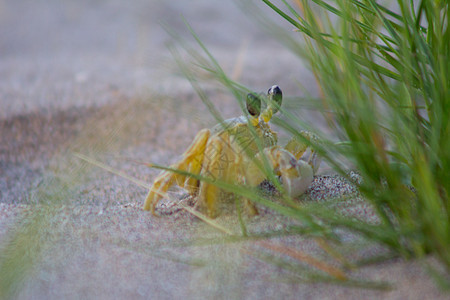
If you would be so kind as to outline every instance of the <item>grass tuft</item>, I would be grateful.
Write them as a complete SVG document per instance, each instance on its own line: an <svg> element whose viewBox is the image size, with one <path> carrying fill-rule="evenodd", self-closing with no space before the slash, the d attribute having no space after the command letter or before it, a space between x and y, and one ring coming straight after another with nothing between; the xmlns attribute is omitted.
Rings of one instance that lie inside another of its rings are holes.
<svg viewBox="0 0 450 300"><path fill-rule="evenodd" d="M262 0L276 13L297 29L299 56L308 61L322 91L322 104L332 111L332 118L327 115L333 130L340 139L340 144L328 144L326 159L342 174L346 172L333 157L333 153L350 161L362 175L361 192L374 206L382 222L377 229L378 233L367 231L366 236L386 245L392 250L405 257L421 257L430 253L437 256L448 271L450 271L450 91L450 29L448 25L450 6L447 1L396 1L395 9L370 0L333 1L327 2L320 0L307 1L301 0L295 1L295 7L283 1L285 7L281 8L268 0ZM362 232L364 224L351 224L344 220L339 220L336 225Z"/></svg>

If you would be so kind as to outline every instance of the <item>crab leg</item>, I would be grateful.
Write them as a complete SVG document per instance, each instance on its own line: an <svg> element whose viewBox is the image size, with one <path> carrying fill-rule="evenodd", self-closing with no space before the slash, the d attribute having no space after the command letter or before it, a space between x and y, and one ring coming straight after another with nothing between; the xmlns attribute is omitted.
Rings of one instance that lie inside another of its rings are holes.
<svg viewBox="0 0 450 300"><path fill-rule="evenodd" d="M150 210L154 214L156 205L172 185L176 183L182 187L186 186L190 193L194 193L198 184L197 180L194 178L169 171L162 171L157 177L149 191L143 207L144 210ZM178 170L185 171L198 175L200 171L203 159L203 154L210 135L210 130L204 129L198 133L189 147L182 155L182 157L180 161L170 166L170 168Z"/></svg>
<svg viewBox="0 0 450 300"><path fill-rule="evenodd" d="M221 163L221 155L223 148L223 144L221 138L217 136L215 136L208 141L208 142L204 156L204 163L201 175L212 179L221 178L223 177L223 173L224 167ZM211 217L215 217L216 213L216 207L217 197L219 197L219 188L213 184L209 184L205 182L201 182L200 185L197 205L200 210L206 210L206 213Z"/></svg>
<svg viewBox="0 0 450 300"><path fill-rule="evenodd" d="M238 176L240 184L246 184L251 187L255 187L261 183L265 179L264 174L257 166L253 160L250 160L246 157L238 157L235 162L236 170L239 170L240 175ZM248 198L244 197L242 200L243 204L247 211L250 216L254 216L259 214L258 210L255 204Z"/></svg>
<svg viewBox="0 0 450 300"><path fill-rule="evenodd" d="M263 173L259 171L254 169L248 173L251 176L246 176L248 169L253 162L254 161L250 160L246 154L236 155L236 150L231 147L227 147L222 151L227 158L229 164L223 177L228 183L241 184L248 184L252 186L256 186L264 180ZM243 197L242 202L243 206L247 211L250 216L258 215L259 214L258 210L255 205L249 198Z"/></svg>

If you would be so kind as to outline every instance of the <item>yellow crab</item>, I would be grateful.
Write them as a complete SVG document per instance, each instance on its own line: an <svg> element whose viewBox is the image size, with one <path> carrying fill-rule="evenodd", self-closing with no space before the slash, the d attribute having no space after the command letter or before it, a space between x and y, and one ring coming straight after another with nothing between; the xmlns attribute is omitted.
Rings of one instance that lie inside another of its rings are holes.
<svg viewBox="0 0 450 300"><path fill-rule="evenodd" d="M314 175L320 165L320 158L314 150L308 148L306 144L293 137L284 148L277 145L277 134L271 130L268 122L281 106L282 98L282 90L275 85L268 90L267 97L267 107L261 114L261 98L253 94L248 94L246 102L249 115L226 120L211 129L204 129L199 132L190 146L182 155L181 159L169 168L185 171L215 180L219 179L228 183L244 184L251 187L256 187L266 179L266 173L261 166L264 155L275 174L279 176L284 190L292 197L296 197L304 193L313 180ZM217 203L219 199L221 190L216 185L187 176L169 171L162 171L156 179L150 189L143 208L150 211L154 214L156 205L170 187L174 184L184 188L193 196L197 196L197 208L211 217L217 217ZM254 204L247 199L243 199L248 211L252 215L259 213ZM316 136L305 130L300 133L309 141L316 140ZM263 151L259 151L262 145Z"/></svg>

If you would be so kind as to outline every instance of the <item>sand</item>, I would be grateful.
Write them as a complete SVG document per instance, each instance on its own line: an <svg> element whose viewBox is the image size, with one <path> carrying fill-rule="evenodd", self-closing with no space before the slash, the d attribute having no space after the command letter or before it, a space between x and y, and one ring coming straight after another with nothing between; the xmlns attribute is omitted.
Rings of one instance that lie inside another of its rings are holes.
<svg viewBox="0 0 450 300"><path fill-rule="evenodd" d="M264 91L275 82L281 86L285 95L302 96L297 86L299 81L315 94L314 79L302 63L259 27L233 3L205 1L135 1L129 5L121 1L5 1L0 2L0 243L4 246L14 236L27 236L29 243L14 242L10 253L20 256L24 277L20 276L15 290L19 299L137 298L168 299L186 298L305 299L359 299L363 298L426 299L445 299L424 268L424 262L394 259L345 272L350 278L378 282L386 289L364 289L330 284L305 282L301 276L264 260L262 254L274 253L258 241L227 243L229 235L206 224L178 206L178 201L190 204L183 191L174 190L171 200L164 201L158 206L159 218L140 210L147 190L129 180L82 161L73 154L81 152L149 185L159 172L145 166L143 162L170 164L182 153L200 129L214 124L214 120L187 81L179 73L165 45L172 40L159 23L165 23L188 38L180 13L188 20L211 51L234 78L258 91ZM350 215L377 223L371 207L359 195L354 185L323 167L303 201L304 205L346 197L335 207ZM317 239L296 235L269 239L270 245L284 245L334 266L338 264ZM260 216L245 219L249 233L256 234L276 230L282 231L298 223L260 206ZM343 239L351 245L338 247L350 261L387 252L383 247L366 243L350 233L339 232ZM204 88L224 118L240 115L239 106L229 93L209 83ZM232 209L215 220L236 235L240 234L239 223ZM321 129L326 128L319 115L301 110L298 115ZM18 222L24 216L32 217L31 226L22 226ZM24 256L20 250L21 245L31 250ZM295 265L299 262L278 254ZM20 228L29 230L15 235Z"/></svg>

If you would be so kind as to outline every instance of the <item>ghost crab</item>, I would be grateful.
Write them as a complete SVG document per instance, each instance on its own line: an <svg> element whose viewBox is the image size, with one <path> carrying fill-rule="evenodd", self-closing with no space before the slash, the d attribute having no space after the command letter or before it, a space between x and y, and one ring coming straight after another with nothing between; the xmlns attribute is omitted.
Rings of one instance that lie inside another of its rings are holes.
<svg viewBox="0 0 450 300"><path fill-rule="evenodd" d="M204 129L197 133L194 140L178 162L172 164L170 168L187 172L209 178L213 180L217 179L229 183L243 184L252 187L256 187L266 179L267 174L262 167L263 158L267 158L268 165L279 178L286 193L292 197L296 197L304 193L313 180L314 175L320 165L320 158L315 151L306 144L298 139L292 138L284 148L277 144L277 134L270 129L269 122L273 114L279 110L282 100L282 91L278 86L274 85L267 91L267 108L261 113L261 97L252 93L247 95L246 105L249 115L226 120L211 129ZM197 196L196 207L211 217L217 217L217 203L219 199L221 190L214 184L199 180L193 177L165 170L160 173L155 180L147 196L143 209L150 210L154 215L157 204L171 186L175 184L186 189L193 196ZM258 214L258 210L250 200L244 198L244 203L250 215ZM317 136L304 130L299 133L307 140L313 142L317 141Z"/></svg>

